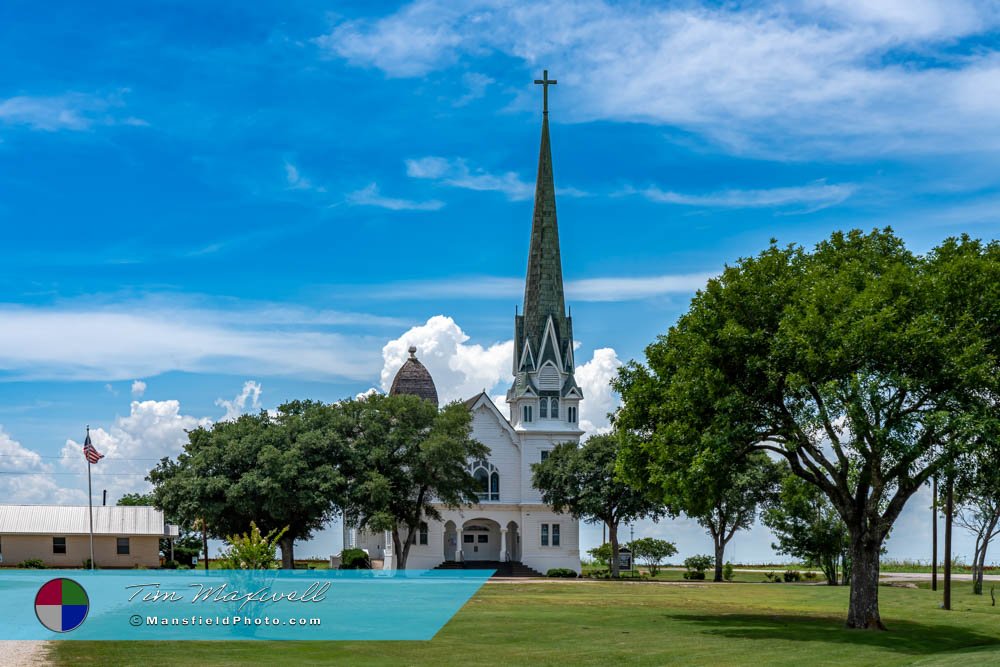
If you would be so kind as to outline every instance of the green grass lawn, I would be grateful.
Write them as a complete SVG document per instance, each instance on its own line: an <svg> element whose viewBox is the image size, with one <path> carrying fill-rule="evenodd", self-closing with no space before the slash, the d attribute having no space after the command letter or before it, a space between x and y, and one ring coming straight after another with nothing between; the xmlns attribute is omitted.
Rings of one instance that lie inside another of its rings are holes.
<svg viewBox="0 0 1000 667"><path fill-rule="evenodd" d="M843 628L848 591L841 587L763 584L715 584L667 585L599 581L486 585L431 642L284 642L280 643L138 642L90 643L67 641L53 643L52 660L65 665L128 665L179 664L244 666L248 664L305 665L582 665L748 665L924 665L1000 664L1000 608L990 607L989 596L973 596L966 587L957 587L953 612L939 610L940 594L921 589L881 587L882 614L890 632L849 631Z"/></svg>

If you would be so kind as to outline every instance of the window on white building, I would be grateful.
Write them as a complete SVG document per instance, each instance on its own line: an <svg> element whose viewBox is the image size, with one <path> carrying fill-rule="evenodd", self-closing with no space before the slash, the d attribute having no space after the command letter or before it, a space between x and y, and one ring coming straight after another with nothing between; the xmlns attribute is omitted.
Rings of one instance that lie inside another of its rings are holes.
<svg viewBox="0 0 1000 667"><path fill-rule="evenodd" d="M548 418L548 399L544 398L540 398L539 409L540 407L539 414L540 419L544 419Z"/></svg>
<svg viewBox="0 0 1000 667"><path fill-rule="evenodd" d="M567 421L570 423L577 423L577 409L574 405L567 408Z"/></svg>
<svg viewBox="0 0 1000 667"><path fill-rule="evenodd" d="M544 462L545 461L546 461L549 455L550 451L551 450L542 450L540 453L540 461Z"/></svg>
<svg viewBox="0 0 1000 667"><path fill-rule="evenodd" d="M419 528L419 545L428 545L428 524L425 522L421 522Z"/></svg>
<svg viewBox="0 0 1000 667"><path fill-rule="evenodd" d="M527 423L532 422L532 405L524 405L523 408L523 422Z"/></svg>
<svg viewBox="0 0 1000 667"><path fill-rule="evenodd" d="M559 418L559 398L551 398L550 401L550 412L551 418L555 419Z"/></svg>
<svg viewBox="0 0 1000 667"><path fill-rule="evenodd" d="M556 547L560 546L560 524L556 523L549 524L547 523L541 523L541 546L551 546Z"/></svg>

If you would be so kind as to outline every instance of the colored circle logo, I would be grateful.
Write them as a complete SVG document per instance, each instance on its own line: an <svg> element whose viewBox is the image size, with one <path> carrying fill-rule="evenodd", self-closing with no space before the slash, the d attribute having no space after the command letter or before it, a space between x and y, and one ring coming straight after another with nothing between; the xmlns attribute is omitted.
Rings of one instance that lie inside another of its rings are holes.
<svg viewBox="0 0 1000 667"><path fill-rule="evenodd" d="M47 582L39 589L35 599L35 612L40 623L51 631L62 633L72 631L81 625L87 616L89 609L89 598L83 587L74 580L66 578L56 578Z"/></svg>

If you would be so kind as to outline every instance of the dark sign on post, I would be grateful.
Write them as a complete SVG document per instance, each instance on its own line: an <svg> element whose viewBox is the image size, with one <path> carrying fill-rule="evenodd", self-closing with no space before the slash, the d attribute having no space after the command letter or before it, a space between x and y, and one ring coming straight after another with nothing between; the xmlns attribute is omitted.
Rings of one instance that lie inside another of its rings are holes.
<svg viewBox="0 0 1000 667"><path fill-rule="evenodd" d="M619 550L618 558L619 570L622 571L631 571L633 568L633 562L632 553L626 549L623 548Z"/></svg>

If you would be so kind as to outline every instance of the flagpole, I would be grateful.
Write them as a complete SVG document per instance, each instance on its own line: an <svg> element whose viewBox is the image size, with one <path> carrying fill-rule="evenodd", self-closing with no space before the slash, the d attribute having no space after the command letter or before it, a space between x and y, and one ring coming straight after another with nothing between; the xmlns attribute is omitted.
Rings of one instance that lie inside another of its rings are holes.
<svg viewBox="0 0 1000 667"><path fill-rule="evenodd" d="M93 570L95 565L94 560L93 535L93 511L92 494L91 471L91 464L88 457L88 495L89 517L89 527L90 565L90 569ZM87 427L87 434L89 439L89 424Z"/></svg>

